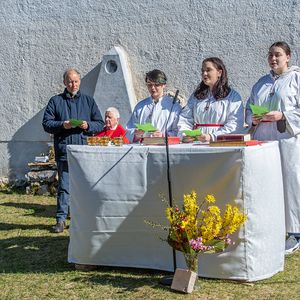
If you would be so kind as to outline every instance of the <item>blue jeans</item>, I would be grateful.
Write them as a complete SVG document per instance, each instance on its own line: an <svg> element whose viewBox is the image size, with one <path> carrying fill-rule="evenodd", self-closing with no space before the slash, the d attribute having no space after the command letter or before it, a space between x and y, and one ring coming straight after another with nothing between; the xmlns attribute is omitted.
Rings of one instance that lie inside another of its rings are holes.
<svg viewBox="0 0 300 300"><path fill-rule="evenodd" d="M67 161L58 161L57 163L58 179L59 187L58 185L57 200L57 209L56 218L57 222L60 221L65 221L67 217L68 212L69 200L69 178L68 165Z"/></svg>

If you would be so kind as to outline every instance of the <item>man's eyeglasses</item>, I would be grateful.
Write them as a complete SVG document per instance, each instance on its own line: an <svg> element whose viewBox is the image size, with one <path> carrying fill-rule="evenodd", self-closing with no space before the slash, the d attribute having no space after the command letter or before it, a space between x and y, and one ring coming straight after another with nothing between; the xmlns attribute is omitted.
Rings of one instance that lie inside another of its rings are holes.
<svg viewBox="0 0 300 300"><path fill-rule="evenodd" d="M147 83L147 87L153 87L151 86L158 87L162 85L163 84L157 83Z"/></svg>

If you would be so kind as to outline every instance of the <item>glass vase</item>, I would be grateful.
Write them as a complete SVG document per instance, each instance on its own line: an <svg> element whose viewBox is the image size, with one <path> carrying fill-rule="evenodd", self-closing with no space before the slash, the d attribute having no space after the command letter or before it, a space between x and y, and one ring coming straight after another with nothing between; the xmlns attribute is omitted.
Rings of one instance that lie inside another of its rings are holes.
<svg viewBox="0 0 300 300"><path fill-rule="evenodd" d="M195 272L197 274L195 283L194 287L194 291L195 290L200 288L200 285L198 275L198 264L199 252L197 253L183 253L184 255L185 260L186 264L187 270Z"/></svg>

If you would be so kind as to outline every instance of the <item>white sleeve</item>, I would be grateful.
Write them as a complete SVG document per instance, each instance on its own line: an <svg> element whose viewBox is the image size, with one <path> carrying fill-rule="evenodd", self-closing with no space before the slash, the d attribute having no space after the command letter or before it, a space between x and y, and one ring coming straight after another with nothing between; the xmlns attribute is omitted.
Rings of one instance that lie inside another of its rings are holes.
<svg viewBox="0 0 300 300"><path fill-rule="evenodd" d="M133 142L134 134L135 129L137 128L135 124L134 126L134 123L139 123L138 116L137 112L136 107L135 107L133 112L126 126L126 136L127 138L130 142L131 143Z"/></svg>
<svg viewBox="0 0 300 300"><path fill-rule="evenodd" d="M176 104L178 105L174 105L174 109L175 111L173 115L173 121L171 125L171 126L168 127L168 132L167 130L168 136L172 137L176 137L178 133L178 123L180 114L182 110L180 105L177 102Z"/></svg>
<svg viewBox="0 0 300 300"><path fill-rule="evenodd" d="M187 105L184 108L180 114L178 124L178 135L180 138L181 141L184 135L185 137L183 130L193 130L194 124L193 108L194 104L194 94L192 94L188 101Z"/></svg>
<svg viewBox="0 0 300 300"><path fill-rule="evenodd" d="M254 93L255 87L255 85L252 89L250 97L247 102L246 107L245 117L245 121L249 126L249 130L252 126L251 116L253 115L253 113L251 109L250 104L254 104L254 99L255 91Z"/></svg>

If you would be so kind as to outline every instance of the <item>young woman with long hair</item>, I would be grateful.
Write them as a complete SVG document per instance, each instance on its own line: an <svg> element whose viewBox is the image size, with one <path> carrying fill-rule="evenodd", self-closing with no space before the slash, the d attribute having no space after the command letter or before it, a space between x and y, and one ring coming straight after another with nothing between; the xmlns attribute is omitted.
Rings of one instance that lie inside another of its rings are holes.
<svg viewBox="0 0 300 300"><path fill-rule="evenodd" d="M202 64L202 80L188 101L186 106L181 113L178 124L179 131L179 135L183 142L189 143L193 141L195 137L185 136L183 130L189 130L198 129L204 134L196 137L199 141L204 142L215 141L218 135L233 133L239 133L243 130L244 118L244 113L243 104L240 96L237 92L230 88L228 84L227 71L222 61L219 58L211 57L204 60Z"/></svg>

